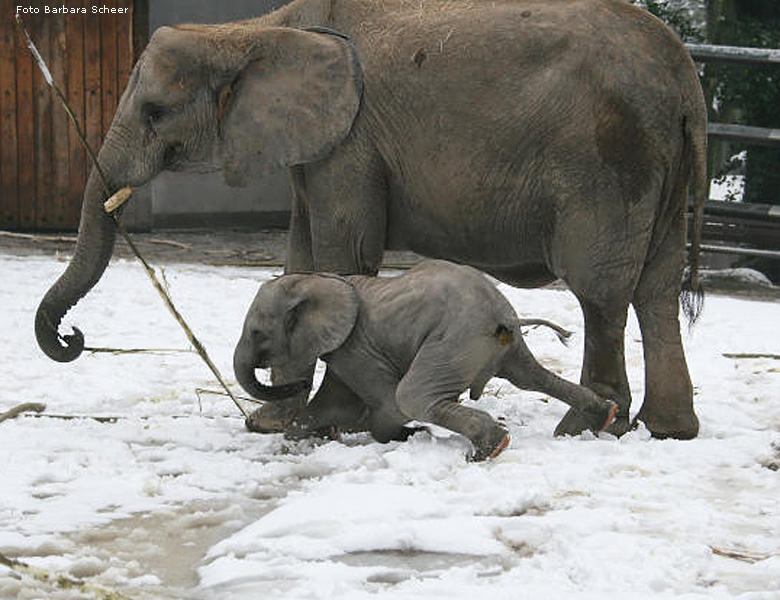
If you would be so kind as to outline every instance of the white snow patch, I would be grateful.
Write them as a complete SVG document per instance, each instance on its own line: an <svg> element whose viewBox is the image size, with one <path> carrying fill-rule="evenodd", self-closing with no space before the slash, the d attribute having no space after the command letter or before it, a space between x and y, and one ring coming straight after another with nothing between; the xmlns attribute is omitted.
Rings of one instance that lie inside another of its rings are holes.
<svg viewBox="0 0 780 600"><path fill-rule="evenodd" d="M476 405L505 420L513 438L509 447L496 461L474 465L463 460L468 444L455 435L419 433L406 443L376 444L365 434L346 435L343 442L288 442L280 436L249 434L229 399L195 393L195 387L218 387L194 354L134 355L87 355L66 366L49 361L37 348L32 328L37 301L65 266L53 259L0 257L0 328L5 336L0 352L0 411L29 400L47 403L47 415L117 416L117 422L24 416L0 423L0 553L52 572L73 575L136 598L370 598L604 598L711 598L776 599L780 586L780 473L776 469L780 456L780 362L771 358L733 359L723 353L779 354L780 305L775 302L711 296L699 324L683 333L702 434L693 442L654 441L643 427L617 440L609 436L556 439L551 435L566 406L494 379ZM187 348L186 339L136 264L115 260L95 290L66 317L84 331L88 346ZM176 303L230 382L232 353L247 308L261 282L274 271L175 265L164 269ZM570 380L578 379L583 342L581 313L574 297L564 291L500 287L521 315L546 317L577 333L567 348L545 329L530 330L527 342L542 363ZM0 597L80 597L4 566L0 570ZM641 333L631 312L626 333L626 363L637 412L644 389Z"/></svg>

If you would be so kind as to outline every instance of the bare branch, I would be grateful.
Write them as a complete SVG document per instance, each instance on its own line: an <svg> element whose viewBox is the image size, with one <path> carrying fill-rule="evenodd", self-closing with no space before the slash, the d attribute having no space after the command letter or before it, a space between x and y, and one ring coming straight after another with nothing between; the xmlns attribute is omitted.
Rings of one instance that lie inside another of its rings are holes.
<svg viewBox="0 0 780 600"><path fill-rule="evenodd" d="M32 412L41 413L46 409L46 405L41 403L23 403L7 411L0 414L0 422L14 418L26 412Z"/></svg>

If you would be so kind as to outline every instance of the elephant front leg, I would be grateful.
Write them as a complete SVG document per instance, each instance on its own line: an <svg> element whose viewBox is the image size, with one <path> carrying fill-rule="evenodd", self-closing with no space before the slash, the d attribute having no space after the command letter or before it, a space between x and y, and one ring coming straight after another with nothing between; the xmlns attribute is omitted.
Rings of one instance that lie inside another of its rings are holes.
<svg viewBox="0 0 780 600"><path fill-rule="evenodd" d="M291 218L288 230L285 267L285 274L296 273L305 273L314 271L314 264L312 252L311 229L308 210L308 199L305 182L305 174L303 166L298 165L290 169L290 178L292 193Z"/></svg>
<svg viewBox="0 0 780 600"><path fill-rule="evenodd" d="M363 274L376 275L385 249L387 222L387 202L388 192L380 160L371 147L358 139L353 143L335 149L328 160L306 165L305 170L308 213L311 226L311 244L314 270L332 272L343 275Z"/></svg>
<svg viewBox="0 0 780 600"><path fill-rule="evenodd" d="M294 395L287 399L264 403L247 417L245 424L250 431L261 433L281 433L290 428L295 420L307 406L308 391ZM304 368L286 369L277 367L272 369L272 381L274 385L278 385L294 381L306 381L310 382L313 380L315 365L313 364Z"/></svg>
<svg viewBox="0 0 780 600"><path fill-rule="evenodd" d="M246 425L249 430L260 433L283 433L291 439L302 439L308 437L338 437L340 432L353 432L364 431L369 428L368 409L365 403L330 370L327 370L320 386L312 399L307 402L307 394L302 394L283 401L267 402L250 414L246 421ZM279 373L278 369L274 374L275 381Z"/></svg>
<svg viewBox="0 0 780 600"><path fill-rule="evenodd" d="M322 382L317 392L307 405L296 414L293 421L285 431L286 437L299 438L317 436L325 436L336 437L342 432L359 432L369 429L369 412L367 404L345 384L331 369L327 369Z"/></svg>

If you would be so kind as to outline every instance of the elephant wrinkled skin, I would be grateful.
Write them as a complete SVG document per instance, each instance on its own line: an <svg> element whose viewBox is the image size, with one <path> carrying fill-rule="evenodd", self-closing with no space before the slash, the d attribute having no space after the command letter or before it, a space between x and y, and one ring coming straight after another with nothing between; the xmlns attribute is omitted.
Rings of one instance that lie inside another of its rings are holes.
<svg viewBox="0 0 780 600"><path fill-rule="evenodd" d="M619 434L627 430L631 398L624 362L624 331L629 303L634 305L642 332L645 362L645 401L637 416L658 437L692 438L699 430L679 328L679 298L685 258L687 192L691 184L696 198L690 282L696 291L702 205L706 192L706 111L696 70L683 45L666 26L646 12L622 0L419 0L299 0L258 19L220 25L166 27L156 31L134 70L98 157L113 189L144 184L161 171L217 164L229 184L237 185L267 166L290 166L294 195L285 272L324 271L342 274L376 274L384 249L404 249L468 264L513 285L529 287L562 278L580 302L586 325L581 383L618 403L621 410L612 431ZM100 278L111 256L115 233L111 219L101 211L102 191L93 173L86 187L77 246L72 262L43 298L35 319L40 348L56 361L74 360L84 347L82 332L60 335L61 318ZM321 402L348 401L349 392L329 377L329 389L340 390ZM581 430L577 412L569 413L558 429ZM291 404L293 410L304 401L303 393Z"/></svg>
<svg viewBox="0 0 780 600"><path fill-rule="evenodd" d="M524 389L541 391L567 402L592 431L599 432L613 421L618 407L587 388L562 379L540 366L524 343L520 326L547 322L519 319L506 299L481 273L470 267L432 260L423 262L402 276L385 278L361 276L341 277L327 274L289 275L263 283L248 311L241 336L234 353L234 373L245 390L260 400L276 401L291 384L267 386L256 381L255 368L276 367L293 374L308 374L319 357L367 406L369 430L379 442L405 438L410 430L404 426L409 421L430 422L466 436L474 445L474 461L494 457L508 445L508 431L485 412L458 404L459 395L468 388L472 399L478 399L490 377L499 376ZM297 425L316 430L338 425L339 416L309 410L305 422Z"/></svg>

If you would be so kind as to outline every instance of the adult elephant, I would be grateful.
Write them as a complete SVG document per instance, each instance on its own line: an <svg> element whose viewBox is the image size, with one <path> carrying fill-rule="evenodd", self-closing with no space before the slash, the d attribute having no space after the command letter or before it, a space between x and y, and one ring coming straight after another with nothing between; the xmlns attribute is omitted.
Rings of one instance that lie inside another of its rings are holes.
<svg viewBox="0 0 780 600"><path fill-rule="evenodd" d="M624 365L624 331L629 303L634 305L642 331L646 366L645 400L638 416L657 437L692 438L699 429L679 330L678 301L684 264L688 183L695 184L697 233L706 189L706 113L697 73L683 45L661 21L622 0L514 1L297 0L259 19L214 26L189 25L157 30L134 70L98 156L112 189L143 184L162 170L181 170L192 164L218 160L228 184L240 184L256 169L270 165L291 165L294 192L286 272L375 273L385 248L406 249L475 266L513 285L531 287L562 278L581 303L585 324L585 346L581 382L621 406L614 432L628 428L630 393ZM114 223L102 210L103 190L93 171L86 186L77 246L71 264L43 298L35 318L39 346L54 360L73 361L84 347L82 332L57 333L64 314L99 280L111 256L115 236ZM575 433L584 427L570 411L558 429ZM693 239L691 282L697 288L698 232Z"/></svg>

